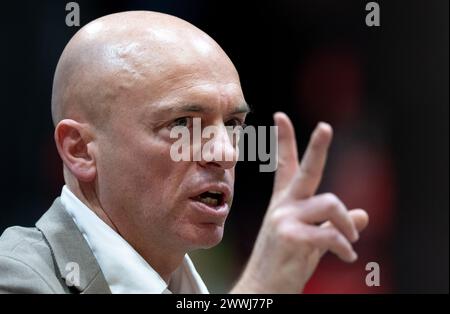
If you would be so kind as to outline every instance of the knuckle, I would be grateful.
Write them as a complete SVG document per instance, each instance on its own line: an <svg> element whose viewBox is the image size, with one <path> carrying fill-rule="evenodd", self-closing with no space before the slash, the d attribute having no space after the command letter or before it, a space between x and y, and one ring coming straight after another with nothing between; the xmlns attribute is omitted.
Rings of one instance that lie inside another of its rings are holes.
<svg viewBox="0 0 450 314"><path fill-rule="evenodd" d="M269 219L269 223L274 226L280 226L283 222L285 219L285 215L286 217L284 210L280 209L279 210L275 210L270 216Z"/></svg>
<svg viewBox="0 0 450 314"><path fill-rule="evenodd" d="M296 243L298 240L298 233L293 230L293 228L291 228L284 226L280 226L277 230L277 234L279 239L284 243L290 244L291 243Z"/></svg>
<svg viewBox="0 0 450 314"><path fill-rule="evenodd" d="M336 204L339 203L339 198L333 193L326 193L325 192L324 197L327 202L328 203L332 204Z"/></svg>
<svg viewBox="0 0 450 314"><path fill-rule="evenodd" d="M298 241L302 243L303 246L310 247L314 247L316 243L316 240L310 232L305 232L307 231L303 230L304 231L299 233Z"/></svg>
<svg viewBox="0 0 450 314"><path fill-rule="evenodd" d="M341 208L341 204L342 204L340 200L335 194L331 193L327 193L326 195L325 193L326 210L332 214L338 213L339 212Z"/></svg>
<svg viewBox="0 0 450 314"><path fill-rule="evenodd" d="M337 230L333 228L334 229L329 229L326 236L328 240L328 241L336 243L341 242L341 236Z"/></svg>

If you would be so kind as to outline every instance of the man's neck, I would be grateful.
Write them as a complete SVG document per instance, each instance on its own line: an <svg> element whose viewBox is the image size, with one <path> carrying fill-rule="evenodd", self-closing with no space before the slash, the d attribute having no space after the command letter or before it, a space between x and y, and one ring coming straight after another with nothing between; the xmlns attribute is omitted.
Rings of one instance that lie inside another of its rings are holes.
<svg viewBox="0 0 450 314"><path fill-rule="evenodd" d="M73 187L68 187L76 197L90 209L113 230L118 234L131 246L136 250L139 254L160 276L166 283L169 283L172 275L175 271L183 262L184 257L186 253L181 251L179 254L174 254L173 250L170 250L166 247L151 245L149 241L141 244L139 241L135 241L132 239L142 239L138 235L134 236L131 234L123 234L106 212L102 207L95 192L89 188L81 186Z"/></svg>

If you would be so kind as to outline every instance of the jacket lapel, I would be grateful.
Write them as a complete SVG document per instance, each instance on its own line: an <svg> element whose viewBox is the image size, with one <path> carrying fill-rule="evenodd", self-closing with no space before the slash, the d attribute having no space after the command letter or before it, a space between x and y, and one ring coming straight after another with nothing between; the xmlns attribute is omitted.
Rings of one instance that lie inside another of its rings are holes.
<svg viewBox="0 0 450 314"><path fill-rule="evenodd" d="M89 293L111 293L105 278L88 244L74 222L72 218L65 210L58 197L49 209L39 220L35 225L44 235L52 252L53 257L60 277L69 290L84 294Z"/></svg>

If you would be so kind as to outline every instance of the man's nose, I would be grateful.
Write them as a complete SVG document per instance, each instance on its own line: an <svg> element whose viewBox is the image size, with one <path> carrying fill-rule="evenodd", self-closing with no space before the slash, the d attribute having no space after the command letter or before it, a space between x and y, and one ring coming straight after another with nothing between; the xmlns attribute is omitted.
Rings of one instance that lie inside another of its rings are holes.
<svg viewBox="0 0 450 314"><path fill-rule="evenodd" d="M237 143L234 139L233 134L230 134L224 125L213 126L210 133L206 130L206 135L208 136L212 133L211 137L203 140L202 143L201 159L199 163L204 167L219 167L225 169L229 169L235 167L238 159L238 154Z"/></svg>

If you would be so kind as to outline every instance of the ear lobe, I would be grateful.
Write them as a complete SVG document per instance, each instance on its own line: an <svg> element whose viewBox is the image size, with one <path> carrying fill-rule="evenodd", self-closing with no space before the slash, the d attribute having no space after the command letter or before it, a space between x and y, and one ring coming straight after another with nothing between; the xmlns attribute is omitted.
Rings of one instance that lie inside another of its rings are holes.
<svg viewBox="0 0 450 314"><path fill-rule="evenodd" d="M83 182L89 182L95 179L96 171L95 158L88 146L93 144L89 135L88 126L69 119L66 119L59 122L55 129L55 140L58 152L64 163L74 177Z"/></svg>

